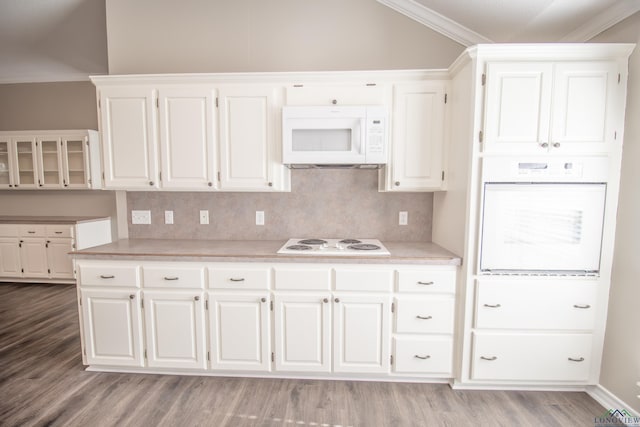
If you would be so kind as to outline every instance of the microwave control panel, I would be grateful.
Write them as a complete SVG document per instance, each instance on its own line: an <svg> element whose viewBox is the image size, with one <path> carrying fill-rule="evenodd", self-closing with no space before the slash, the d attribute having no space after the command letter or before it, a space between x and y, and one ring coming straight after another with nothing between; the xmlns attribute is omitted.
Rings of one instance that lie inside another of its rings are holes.
<svg viewBox="0 0 640 427"><path fill-rule="evenodd" d="M366 159L367 163L375 163L377 162L384 163L386 156L385 150L387 137L387 116L386 111L382 108L368 107L367 110L366 135Z"/></svg>

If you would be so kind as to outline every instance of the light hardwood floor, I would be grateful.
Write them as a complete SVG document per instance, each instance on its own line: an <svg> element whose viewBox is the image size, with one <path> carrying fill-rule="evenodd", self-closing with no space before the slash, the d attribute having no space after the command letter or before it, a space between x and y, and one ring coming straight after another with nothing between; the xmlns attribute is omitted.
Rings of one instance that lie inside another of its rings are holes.
<svg viewBox="0 0 640 427"><path fill-rule="evenodd" d="M555 392L453 391L448 385L368 382L229 378L186 376L121 374L86 372L81 362L78 321L74 287L66 285L0 284L0 426L277 426L593 426L595 418L605 410L585 393Z"/></svg>

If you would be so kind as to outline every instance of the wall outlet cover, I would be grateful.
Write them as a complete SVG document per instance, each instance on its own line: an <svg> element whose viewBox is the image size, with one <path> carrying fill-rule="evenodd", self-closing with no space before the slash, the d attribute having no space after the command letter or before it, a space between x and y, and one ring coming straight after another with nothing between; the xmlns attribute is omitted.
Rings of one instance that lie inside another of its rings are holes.
<svg viewBox="0 0 640 427"><path fill-rule="evenodd" d="M209 211L207 210L200 210L199 216L200 220L200 224L204 225L209 224Z"/></svg>
<svg viewBox="0 0 640 427"><path fill-rule="evenodd" d="M171 210L167 210L164 212L165 218L165 224L173 224L174 222L174 218L173 211Z"/></svg>
<svg viewBox="0 0 640 427"><path fill-rule="evenodd" d="M408 223L408 212L406 211L400 211L399 214L399 225L407 225Z"/></svg>
<svg viewBox="0 0 640 427"><path fill-rule="evenodd" d="M132 224L151 224L151 212L148 210L132 210L131 213L131 218Z"/></svg>
<svg viewBox="0 0 640 427"><path fill-rule="evenodd" d="M264 225L265 223L265 216L264 211L256 211L256 225Z"/></svg>

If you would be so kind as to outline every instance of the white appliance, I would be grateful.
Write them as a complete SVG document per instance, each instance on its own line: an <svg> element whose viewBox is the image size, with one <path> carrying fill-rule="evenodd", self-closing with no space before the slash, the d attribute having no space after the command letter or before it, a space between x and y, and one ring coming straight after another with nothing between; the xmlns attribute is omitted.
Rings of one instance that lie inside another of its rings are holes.
<svg viewBox="0 0 640 427"><path fill-rule="evenodd" d="M387 163L388 125L388 113L385 107L379 106L284 106L282 112L283 152L283 163L291 167L353 166L376 167Z"/></svg>
<svg viewBox="0 0 640 427"><path fill-rule="evenodd" d="M345 256L371 256L390 255L390 253L378 239L316 239L310 238L306 239L296 238L291 238L276 252L279 254L318 256L332 256L336 255Z"/></svg>
<svg viewBox="0 0 640 427"><path fill-rule="evenodd" d="M526 273L594 275L599 273L606 191L607 160L598 158L521 160L509 158L485 158L483 162L483 205L480 253L480 271L485 274L498 273Z"/></svg>

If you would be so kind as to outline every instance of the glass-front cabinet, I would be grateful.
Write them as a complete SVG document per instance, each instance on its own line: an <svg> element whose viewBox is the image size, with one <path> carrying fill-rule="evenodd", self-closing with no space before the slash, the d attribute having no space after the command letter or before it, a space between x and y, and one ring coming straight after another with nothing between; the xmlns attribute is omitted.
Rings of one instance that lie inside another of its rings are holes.
<svg viewBox="0 0 640 427"><path fill-rule="evenodd" d="M40 131L0 132L0 189L80 189L101 188L102 184L98 135L96 131L88 130L72 131Z"/></svg>

